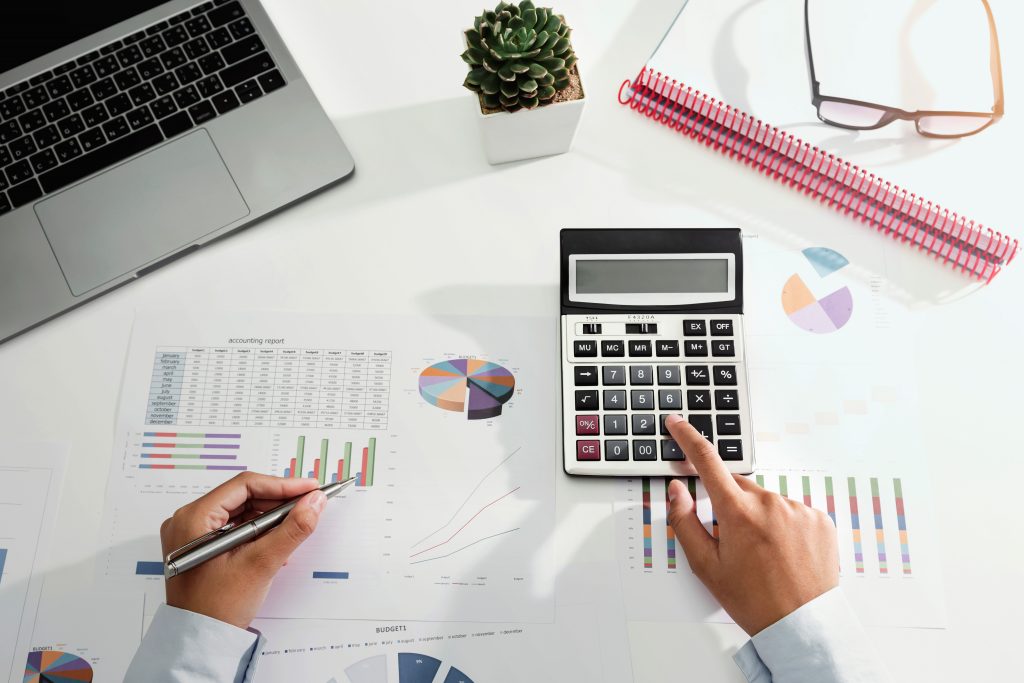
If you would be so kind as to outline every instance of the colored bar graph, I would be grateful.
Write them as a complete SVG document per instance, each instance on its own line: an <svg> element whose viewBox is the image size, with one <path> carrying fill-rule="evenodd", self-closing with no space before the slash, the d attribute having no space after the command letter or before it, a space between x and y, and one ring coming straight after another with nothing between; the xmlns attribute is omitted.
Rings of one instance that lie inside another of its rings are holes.
<svg viewBox="0 0 1024 683"><path fill-rule="evenodd" d="M139 464L138 469L163 470L197 470L220 471L247 471L248 467L239 465L203 465L181 464Z"/></svg>
<svg viewBox="0 0 1024 683"><path fill-rule="evenodd" d="M788 498L788 479L786 475L779 475L779 492L782 497Z"/></svg>
<svg viewBox="0 0 1024 683"><path fill-rule="evenodd" d="M192 459L215 460L236 460L238 455L232 454L210 454L188 453L143 453L139 456L144 459Z"/></svg>
<svg viewBox="0 0 1024 683"><path fill-rule="evenodd" d="M299 476L296 474L298 471L296 465L296 458L291 458L289 467L285 471L285 476L286 478Z"/></svg>
<svg viewBox="0 0 1024 683"><path fill-rule="evenodd" d="M352 454L352 442L345 442L342 472L340 478L343 481L350 478L350 473Z"/></svg>
<svg viewBox="0 0 1024 683"><path fill-rule="evenodd" d="M358 486L364 487L367 485L369 452L368 447L364 447L362 454L362 468L360 473L360 477L356 484Z"/></svg>
<svg viewBox="0 0 1024 683"><path fill-rule="evenodd" d="M909 549L909 545L901 480L895 477L893 481L894 489L896 510L899 533L903 575L912 575ZM0 571L2 571L2 560L0 560Z"/></svg>
<svg viewBox="0 0 1024 683"><path fill-rule="evenodd" d="M883 523L881 507L878 480L877 478L871 478L870 482L874 523L876 534L876 544L879 563L879 570L882 575L888 573L885 545Z"/></svg>
<svg viewBox="0 0 1024 683"><path fill-rule="evenodd" d="M804 504L808 507L812 507L812 502L810 484L810 478L807 476L802 476L802 484L803 500Z"/></svg>
<svg viewBox="0 0 1024 683"><path fill-rule="evenodd" d="M376 439L372 437L368 439L368 455L366 463L364 465L364 486L373 486L374 482L375 466L375 453Z"/></svg>
<svg viewBox="0 0 1024 683"><path fill-rule="evenodd" d="M696 502L696 495L697 497L696 489L696 485L697 477L687 477L687 487L692 499Z"/></svg>
<svg viewBox="0 0 1024 683"><path fill-rule="evenodd" d="M666 526L667 540L667 564L669 569L677 569L676 546L676 540L674 530L669 522L669 515L671 504L669 498L669 487L672 480L666 478L665 483Z"/></svg>
<svg viewBox="0 0 1024 683"><path fill-rule="evenodd" d="M301 477L301 473L303 470L303 462L305 446L305 436L299 436L297 442L296 454L291 471L293 477L297 478Z"/></svg>
<svg viewBox="0 0 1024 683"><path fill-rule="evenodd" d="M8 550L4 548L0 548L0 586L3 582L4 569L6 562Z"/></svg>
<svg viewBox="0 0 1024 683"><path fill-rule="evenodd" d="M315 571L311 574L313 579L349 579L349 572L319 571Z"/></svg>
<svg viewBox="0 0 1024 683"><path fill-rule="evenodd" d="M764 487L764 476L759 474L755 476L755 480L758 486L762 488Z"/></svg>
<svg viewBox="0 0 1024 683"><path fill-rule="evenodd" d="M209 439L241 439L241 434L196 433L152 432L144 432L143 437L162 438L179 438L200 439L204 438Z"/></svg>
<svg viewBox="0 0 1024 683"><path fill-rule="evenodd" d="M861 534L856 487L856 483L854 477L848 477L848 488L851 519L852 533L854 548L855 568L857 574L864 574L864 563Z"/></svg>
<svg viewBox="0 0 1024 683"><path fill-rule="evenodd" d="M316 462L316 478L318 479L321 486L326 485L326 475L327 465L328 447L329 443L328 439L321 439L320 457Z"/></svg>
<svg viewBox="0 0 1024 683"><path fill-rule="evenodd" d="M139 576L164 576L164 566L162 562L158 561L137 561L135 574Z"/></svg>
<svg viewBox="0 0 1024 683"><path fill-rule="evenodd" d="M832 477L825 477L826 501L826 510L833 523L836 524L836 512Z"/></svg>
<svg viewBox="0 0 1024 683"><path fill-rule="evenodd" d="M651 502L650 479L645 476L642 480L642 498L644 561L644 568L649 569L653 568L652 525L651 518Z"/></svg>

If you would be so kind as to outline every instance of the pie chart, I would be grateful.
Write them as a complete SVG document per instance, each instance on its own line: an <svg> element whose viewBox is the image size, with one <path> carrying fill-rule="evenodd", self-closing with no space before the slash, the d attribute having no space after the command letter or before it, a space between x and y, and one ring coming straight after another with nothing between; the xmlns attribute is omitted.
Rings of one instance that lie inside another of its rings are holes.
<svg viewBox="0 0 1024 683"><path fill-rule="evenodd" d="M475 358L457 358L436 363L423 370L419 377L419 393L426 402L438 408L454 412L465 413L469 420L487 419L499 416L505 403L512 397L515 387L515 377L509 370L495 363Z"/></svg>
<svg viewBox="0 0 1024 683"><path fill-rule="evenodd" d="M54 650L30 652L28 656L24 677L24 683L91 683L93 679L93 671L90 665L84 660L74 655Z"/></svg>
<svg viewBox="0 0 1024 683"><path fill-rule="evenodd" d="M440 660L428 655L413 653L398 653L397 658L398 683L474 683L471 679L453 666L447 666ZM388 683L389 656L382 654L359 661L346 669L345 673L350 683ZM442 678L438 678L441 673L447 674Z"/></svg>
<svg viewBox="0 0 1024 683"><path fill-rule="evenodd" d="M821 298L817 297L799 274L793 274L786 282L782 291L782 303L784 311L791 321L805 331L820 334L835 332L847 324L852 316L853 306L853 298L849 288L845 286L835 289ZM825 247L816 247L803 250L803 255L821 280L828 278L848 265L848 260L839 253Z"/></svg>

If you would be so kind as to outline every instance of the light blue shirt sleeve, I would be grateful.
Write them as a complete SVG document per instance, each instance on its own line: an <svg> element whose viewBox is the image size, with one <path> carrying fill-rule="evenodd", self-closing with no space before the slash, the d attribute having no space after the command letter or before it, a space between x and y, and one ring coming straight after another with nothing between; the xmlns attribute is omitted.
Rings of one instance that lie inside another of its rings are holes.
<svg viewBox="0 0 1024 683"><path fill-rule="evenodd" d="M892 680L870 645L862 626L838 587L819 596L755 635L734 656L734 660L749 683L883 683Z"/></svg>
<svg viewBox="0 0 1024 683"><path fill-rule="evenodd" d="M164 604L160 606L125 676L126 683L247 683L253 680L258 657L263 648L264 638L256 631L244 630L212 618Z"/></svg>

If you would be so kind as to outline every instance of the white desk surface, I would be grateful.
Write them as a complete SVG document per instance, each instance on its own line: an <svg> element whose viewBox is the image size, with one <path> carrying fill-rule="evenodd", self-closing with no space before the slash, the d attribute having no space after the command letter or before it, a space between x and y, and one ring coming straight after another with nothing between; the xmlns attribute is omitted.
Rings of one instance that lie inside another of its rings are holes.
<svg viewBox="0 0 1024 683"><path fill-rule="evenodd" d="M557 231L564 227L665 227L738 225L804 247L825 235L832 246L850 239L883 239L864 227L644 119L615 103L619 82L637 71L678 9L679 0L565 0L557 7L570 18L589 102L572 154L493 168L484 162L471 96L461 88L460 31L481 8L479 0L432 3L386 3L373 0L265 0L271 15L358 162L355 178L218 245L211 247L0 347L0 431L6 440L19 437L70 442L70 461L56 538L61 569L47 579L47 591L72 588L90 580L106 482L120 378L136 309L273 309L339 313L505 313L557 316ZM1019 675L1020 617L1024 603L1024 544L1020 542L1018 484L1024 472L1013 398L1024 383L1023 261L1015 263L986 288L958 295L969 281L908 248L890 268L908 296L921 331L918 367L906 371L919 380L941 527L948 630L875 629L869 633L899 681L1009 680ZM741 681L729 656L746 638L736 626L631 623L629 631L636 681ZM998 126L1020 126L1017 94L1024 91L1022 26L1003 22L1001 27L1008 116ZM459 270L443 271L420 264L456 244L500 246L500 260L467 259ZM1001 160L978 159L977 175L1010 169L1015 150ZM992 0L996 17L1012 0ZM1016 201L1020 198L982 197L978 203ZM1020 225L998 227L1020 235Z"/></svg>

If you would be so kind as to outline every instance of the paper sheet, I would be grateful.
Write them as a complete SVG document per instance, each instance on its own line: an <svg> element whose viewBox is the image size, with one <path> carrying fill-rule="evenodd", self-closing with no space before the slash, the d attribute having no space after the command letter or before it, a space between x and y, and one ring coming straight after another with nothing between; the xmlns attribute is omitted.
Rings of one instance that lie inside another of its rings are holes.
<svg viewBox="0 0 1024 683"><path fill-rule="evenodd" d="M554 333L546 320L519 318L335 318L281 314L225 315L153 314L138 317L127 362L102 537L109 549L97 564L104 580L145 588L156 601L163 597L158 530L161 521L176 509L241 471L334 478L359 475L356 486L328 505L316 533L280 573L260 615L270 617L408 619L475 621L551 621L554 549L546 541L553 525L558 373L556 347L536 343Z"/></svg>

